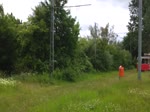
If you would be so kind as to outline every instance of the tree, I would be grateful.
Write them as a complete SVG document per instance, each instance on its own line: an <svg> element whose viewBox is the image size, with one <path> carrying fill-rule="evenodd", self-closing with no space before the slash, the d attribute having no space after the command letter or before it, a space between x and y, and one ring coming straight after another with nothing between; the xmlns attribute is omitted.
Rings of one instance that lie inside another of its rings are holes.
<svg viewBox="0 0 150 112"><path fill-rule="evenodd" d="M148 0L143 0L143 6L144 4L143 9L143 14L144 12L143 17L143 22L144 26L143 33L143 45L142 43L143 47L143 50L142 48L144 54L145 53L149 53L150 51L150 4Z"/></svg>
<svg viewBox="0 0 150 112"><path fill-rule="evenodd" d="M136 58L138 53L138 0L132 0L129 5L130 17L130 23L129 21L127 28L128 26L129 33L126 34L128 35L124 38L123 43L125 49L130 51L132 55L133 58ZM142 34L143 32L142 39L142 53L150 52L150 46L149 41L150 43L150 36L149 38L150 34L149 35L150 27L150 14L149 16L150 10L150 4L148 0L143 0L143 10L142 8L143 14L143 29Z"/></svg>
<svg viewBox="0 0 150 112"><path fill-rule="evenodd" d="M129 52L123 49L122 48L122 44L116 40L117 36L117 35L114 31L114 27L109 27L109 23L108 25L107 23L105 27L98 27L98 24L94 24L94 26L90 26L91 38L88 39L88 45L86 50L86 54L89 58L91 62L92 63L94 68L99 71L103 71L114 70L118 69L119 66L122 65L127 68L131 68L132 63L131 62L131 56ZM95 54L95 50L96 48L96 56ZM95 48L95 43L96 43L96 47Z"/></svg>
<svg viewBox="0 0 150 112"><path fill-rule="evenodd" d="M4 10L2 5L0 3L0 17L4 16Z"/></svg>
<svg viewBox="0 0 150 112"><path fill-rule="evenodd" d="M64 6L67 2L67 0L62 0L59 2L56 1L56 7L60 7L61 8L57 8L55 12L55 46L56 46L55 48L56 56L55 58L58 63L56 65L62 68L68 66L68 64L66 62L74 57L75 51L75 50L77 46L79 31L79 23L76 23L76 19L71 17L69 9L68 11L67 11L63 9Z"/></svg>
<svg viewBox="0 0 150 112"><path fill-rule="evenodd" d="M138 0L132 0L129 5L130 17L130 23L129 21L127 28L128 26L129 33L126 34L128 35L124 38L123 43L125 49L130 51L133 57L137 57L138 45L137 46L138 42Z"/></svg>
<svg viewBox="0 0 150 112"><path fill-rule="evenodd" d="M17 31L16 32L17 28L18 20L11 14L4 15L3 7L1 5L0 8L0 14L2 14L2 16L0 16L0 55L1 53L0 58L0 70L1 70L9 74L14 70L17 56L17 41L16 37Z"/></svg>
<svg viewBox="0 0 150 112"><path fill-rule="evenodd" d="M107 26L103 27L100 27L100 29L97 23L95 23L94 26L89 26L90 33L93 38L96 39L94 38L98 39L96 38L101 38L101 40L106 42L106 44L111 44L116 43L117 39L116 41L118 35L115 33L114 32L114 27L113 25L110 29L109 23L105 25Z"/></svg>
<svg viewBox="0 0 150 112"><path fill-rule="evenodd" d="M114 27L109 28L109 24L108 24L104 27L100 27L100 29L97 23L95 23L94 26L90 26L89 28L91 35L92 39L90 40L91 42L89 48L88 48L86 53L88 54L86 55L90 57L88 58L90 58L93 65L95 69L105 71L111 69L111 67L113 60L111 59L113 59L111 54L110 53L108 49L108 46L112 44L115 44L116 42L117 35L114 33L113 29ZM94 57L93 55L94 53Z"/></svg>
<svg viewBox="0 0 150 112"><path fill-rule="evenodd" d="M32 15L28 18L28 22L26 24L25 22L24 30L21 34L21 40L23 44L22 50L21 50L24 61L24 64L33 70L38 71L43 71L48 70L49 63L50 45L50 26L51 20L50 16L51 8L51 0L48 1L50 2L44 1L46 2L42 2L37 6L35 8ZM76 19L71 17L70 12L69 10L64 10L64 6L67 2L67 0L56 0L55 3L55 20L54 24L55 28L55 35L54 39L55 45L55 61L56 59L55 67L62 68L69 66L68 62L70 62L74 56L77 44L79 32L79 25L76 21Z"/></svg>

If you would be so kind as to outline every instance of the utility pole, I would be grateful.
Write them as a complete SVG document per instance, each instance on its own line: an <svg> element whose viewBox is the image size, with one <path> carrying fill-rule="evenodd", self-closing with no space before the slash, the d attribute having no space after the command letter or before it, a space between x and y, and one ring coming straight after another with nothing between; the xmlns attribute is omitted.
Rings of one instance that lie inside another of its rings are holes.
<svg viewBox="0 0 150 112"><path fill-rule="evenodd" d="M51 34L50 39L50 72L51 78L54 70L54 4L55 4L54 0L51 0L51 26L50 30Z"/></svg>
<svg viewBox="0 0 150 112"><path fill-rule="evenodd" d="M55 20L54 13L54 9L57 8L61 8L59 7L55 7L55 0L51 0L51 9L50 14L51 12L50 16L51 14L51 19L50 34L50 47L49 45L50 49L50 54L49 61L50 65L49 63L50 71L50 76L53 77L53 73L55 65L54 62L55 62L54 55L55 57L54 46L55 46L54 43L55 45L54 38L54 18ZM86 4L82 5L70 6L64 6L64 8L79 7L92 5L90 4Z"/></svg>
<svg viewBox="0 0 150 112"><path fill-rule="evenodd" d="M96 22L94 27L95 31L95 35L94 39L95 43L95 64L97 60L96 61L97 55L97 44L98 32L98 24Z"/></svg>
<svg viewBox="0 0 150 112"><path fill-rule="evenodd" d="M141 61L142 47L142 0L139 0L139 11L138 12L139 16L138 14L139 18L139 24L138 37L138 80L141 80L141 63L142 59Z"/></svg>

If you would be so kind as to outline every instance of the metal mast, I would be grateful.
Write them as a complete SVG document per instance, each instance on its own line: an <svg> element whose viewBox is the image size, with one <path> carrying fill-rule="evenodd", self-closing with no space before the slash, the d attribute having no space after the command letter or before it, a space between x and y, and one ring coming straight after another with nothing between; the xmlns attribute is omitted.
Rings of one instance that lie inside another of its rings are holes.
<svg viewBox="0 0 150 112"><path fill-rule="evenodd" d="M55 0L51 0L51 13L50 11L51 15L51 20L50 35L50 66L49 64L50 68L50 75L52 78L54 69L55 66L54 63L55 60L54 57L55 56L54 47L55 46L54 43L54 18L55 20L54 13L54 8L61 8L59 7L55 7ZM64 6L64 8L79 7L92 5L90 4L86 4L82 5L70 6Z"/></svg>
<svg viewBox="0 0 150 112"><path fill-rule="evenodd" d="M51 78L54 70L54 2L55 4L54 0L51 0L51 25L50 32L51 30L50 43L50 72Z"/></svg>
<svg viewBox="0 0 150 112"><path fill-rule="evenodd" d="M139 0L139 25L138 38L138 79L141 80L141 61L142 47L142 0Z"/></svg>

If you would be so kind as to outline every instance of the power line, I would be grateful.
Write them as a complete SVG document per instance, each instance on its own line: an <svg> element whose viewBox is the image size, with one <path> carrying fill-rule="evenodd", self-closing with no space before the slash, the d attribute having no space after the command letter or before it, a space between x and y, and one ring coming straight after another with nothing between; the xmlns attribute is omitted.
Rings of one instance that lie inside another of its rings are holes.
<svg viewBox="0 0 150 112"><path fill-rule="evenodd" d="M84 5L80 5L70 6L64 6L64 8L70 8L77 7L90 6L92 4L82 4Z"/></svg>
<svg viewBox="0 0 150 112"><path fill-rule="evenodd" d="M115 33L118 34L127 34L129 32L121 32L119 33Z"/></svg>
<svg viewBox="0 0 150 112"><path fill-rule="evenodd" d="M84 5L80 5L68 6L58 7L56 6L54 7L55 9L60 8L70 8L79 7L90 6L92 4L82 4Z"/></svg>

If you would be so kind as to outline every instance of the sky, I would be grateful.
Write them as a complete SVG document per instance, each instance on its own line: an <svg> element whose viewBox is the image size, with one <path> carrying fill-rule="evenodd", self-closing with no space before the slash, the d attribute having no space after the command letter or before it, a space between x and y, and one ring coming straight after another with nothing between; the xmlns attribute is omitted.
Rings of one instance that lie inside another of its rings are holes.
<svg viewBox="0 0 150 112"><path fill-rule="evenodd" d="M94 25L94 23L99 23L97 24L101 27L105 27L108 22L111 25L109 26L114 26L114 30L119 36L119 40L122 40L125 35L128 31L126 25L127 27L130 18L129 15L129 11L128 7L129 3L131 0L68 0L68 4L67 2L66 6L71 6L87 4L92 4L89 6L80 7L76 7L68 8L71 10L71 14L72 16L77 18L77 20L80 24L81 29L80 34L81 36L85 36L90 35L88 28L90 25ZM32 14L32 9L36 6L42 1L45 1L43 0L0 0L0 4L2 4L4 8L5 13L10 13L12 12L15 17L20 19L24 22L27 21L28 16Z"/></svg>

